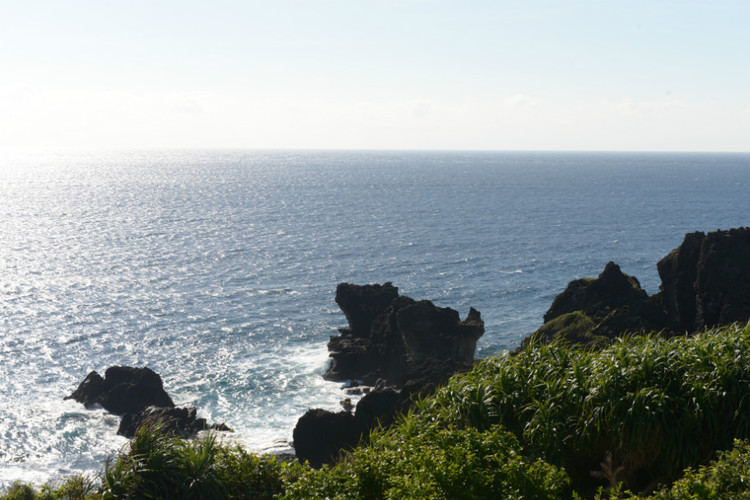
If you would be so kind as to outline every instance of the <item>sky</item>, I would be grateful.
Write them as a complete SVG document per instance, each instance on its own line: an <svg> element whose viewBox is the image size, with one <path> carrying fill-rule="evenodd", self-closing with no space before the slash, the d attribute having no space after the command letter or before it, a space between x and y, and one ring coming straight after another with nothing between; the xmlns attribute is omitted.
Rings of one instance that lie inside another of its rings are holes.
<svg viewBox="0 0 750 500"><path fill-rule="evenodd" d="M750 3L746 0L489 0L297 0L229 1L0 0L0 148L217 148L692 151L750 151Z"/></svg>

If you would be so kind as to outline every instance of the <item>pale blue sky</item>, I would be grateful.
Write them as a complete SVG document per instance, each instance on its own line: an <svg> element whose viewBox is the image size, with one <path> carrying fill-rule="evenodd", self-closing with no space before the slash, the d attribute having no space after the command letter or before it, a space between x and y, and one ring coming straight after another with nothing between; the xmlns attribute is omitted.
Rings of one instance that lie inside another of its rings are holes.
<svg viewBox="0 0 750 500"><path fill-rule="evenodd" d="M427 149L750 151L750 4L747 0L677 1L653 0L483 1L383 0L149 1L0 1L0 147L179 147Z"/></svg>

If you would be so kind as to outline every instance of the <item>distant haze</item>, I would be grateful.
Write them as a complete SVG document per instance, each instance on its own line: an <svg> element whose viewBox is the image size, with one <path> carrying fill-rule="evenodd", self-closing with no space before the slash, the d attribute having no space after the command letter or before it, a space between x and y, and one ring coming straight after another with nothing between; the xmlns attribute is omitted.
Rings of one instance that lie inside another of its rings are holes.
<svg viewBox="0 0 750 500"><path fill-rule="evenodd" d="M185 2L0 1L0 148L245 148L750 151L750 4L747 0L685 1L647 0L618 1L600 0L473 1L411 0L300 0Z"/></svg>

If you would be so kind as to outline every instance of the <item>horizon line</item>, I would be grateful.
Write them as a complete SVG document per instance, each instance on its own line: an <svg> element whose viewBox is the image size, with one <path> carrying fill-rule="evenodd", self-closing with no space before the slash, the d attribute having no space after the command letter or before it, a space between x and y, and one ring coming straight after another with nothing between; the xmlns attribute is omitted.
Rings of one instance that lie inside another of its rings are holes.
<svg viewBox="0 0 750 500"><path fill-rule="evenodd" d="M384 153L544 153L560 154L571 153L636 154L750 154L750 150L712 150L630 149L497 149L483 148L479 149L457 148L343 148L317 147L261 147L239 146L130 146L108 147L51 146L37 147L16 147L0 146L0 154L9 152L18 153L71 152L90 153L113 152L177 152L218 151L297 152L353 152Z"/></svg>

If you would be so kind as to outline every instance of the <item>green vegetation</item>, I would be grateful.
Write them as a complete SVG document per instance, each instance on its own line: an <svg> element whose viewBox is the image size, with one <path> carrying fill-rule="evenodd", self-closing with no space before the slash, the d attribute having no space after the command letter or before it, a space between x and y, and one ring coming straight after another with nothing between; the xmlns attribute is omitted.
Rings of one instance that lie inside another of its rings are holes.
<svg viewBox="0 0 750 500"><path fill-rule="evenodd" d="M709 466L703 466L696 470L690 470L670 488L665 488L657 492L651 497L655 500L700 499L712 498L733 499L750 499L750 443L738 440L731 451L721 452L719 458Z"/></svg>
<svg viewBox="0 0 750 500"><path fill-rule="evenodd" d="M595 329L596 325L593 320L581 311L575 311L573 312L564 314L553 319L546 323L534 333L533 339L544 343L557 342L560 344L568 344L573 345L577 344L602 346L606 345L610 340L603 336L597 336L591 333Z"/></svg>
<svg viewBox="0 0 750 500"><path fill-rule="evenodd" d="M562 345L529 345L514 355L503 355L480 362L473 371L453 379L432 397L422 400L391 429L374 433L369 446L354 451L338 465L317 470L295 464L285 464L220 443L213 434L190 442L149 429L139 431L127 452L109 460L99 480L76 477L56 487L43 487L39 492L27 485L15 484L1 499L145 498L333 498L356 499L403 498L532 498L635 498L636 494L656 499L750 498L750 326L734 325L687 337L667 339L645 336L621 339L601 350L572 349Z"/></svg>
<svg viewBox="0 0 750 500"><path fill-rule="evenodd" d="M518 441L509 433L497 427L483 433L475 429L449 430L430 425L418 426L410 423L401 426L399 430L378 435L369 447L360 449L337 467L318 470L307 469L288 487L286 499L319 499L330 498L353 499L394 499L417 498L466 499L480 498L507 499L529 498L542 500L559 498L568 482L565 471L539 460L533 460L523 456Z"/></svg>

